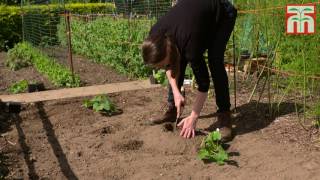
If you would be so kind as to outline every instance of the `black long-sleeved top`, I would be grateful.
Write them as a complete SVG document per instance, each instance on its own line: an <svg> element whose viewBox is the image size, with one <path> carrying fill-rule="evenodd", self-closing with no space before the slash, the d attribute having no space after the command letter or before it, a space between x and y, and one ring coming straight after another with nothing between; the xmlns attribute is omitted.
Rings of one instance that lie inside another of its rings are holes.
<svg viewBox="0 0 320 180"><path fill-rule="evenodd" d="M203 78L203 73L208 73L206 65L204 62L203 54L210 44L209 41L213 35L214 29L215 28L220 10L220 0L180 0L178 4L169 11L168 13L158 20L158 22L151 28L150 35L154 35L158 33L164 33L168 34L172 38L178 49L181 57L181 61L186 61L190 63L196 78L199 87L198 90L202 92L208 91L208 82L202 83Z"/></svg>

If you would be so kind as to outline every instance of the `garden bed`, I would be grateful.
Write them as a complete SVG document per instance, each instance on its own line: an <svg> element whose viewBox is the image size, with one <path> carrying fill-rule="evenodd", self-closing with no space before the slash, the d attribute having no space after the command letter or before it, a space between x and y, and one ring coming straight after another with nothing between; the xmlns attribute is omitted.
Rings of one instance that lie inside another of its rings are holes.
<svg viewBox="0 0 320 180"><path fill-rule="evenodd" d="M129 78L124 75L121 75L118 73L113 69L105 65L95 63L79 55L78 55L73 54L73 59L74 73L79 75L81 80L82 86L97 85L109 83L121 82L125 82L131 80L133 80L133 78ZM61 64L65 65L67 67L71 66L70 65L67 56L66 48L55 46L57 47L52 47L48 50L43 49L46 52Z"/></svg>
<svg viewBox="0 0 320 180"><path fill-rule="evenodd" d="M110 98L124 113L113 116L104 116L82 106L83 100L89 98L81 98L46 102L26 105L20 115L14 118L12 129L7 134L7 139L17 144L15 146L7 145L0 139L1 146L6 154L16 160L11 167L10 178L17 178L32 179L38 177L47 179L200 179L317 179L320 175L320 154L319 150L310 138L309 133L303 130L296 119L293 104L283 103L282 113L274 118L268 118L268 103L260 102L256 110L256 103L246 103L249 92L242 88L242 96L238 98L238 114L235 119L238 135L229 145L230 160L225 166L219 166L213 163L205 164L197 158L197 152L204 135L199 134L194 139L186 140L178 136L178 132L174 132L166 125L160 125L150 126L146 121L154 114L161 114L161 107L165 102L165 88L134 91L111 94ZM198 129L204 129L215 121L214 113L215 108L213 99L209 99L205 106L198 125ZM190 111L192 99L188 98L184 116ZM186 93L187 97L192 97L196 95L187 88Z"/></svg>
<svg viewBox="0 0 320 180"><path fill-rule="evenodd" d="M35 68L31 66L15 71L10 70L9 68L5 66L6 53L4 52L0 52L0 94L10 94L7 90L10 86L16 82L24 79L29 81L33 81L40 82L44 83L46 89L55 89L54 85L45 77L40 74Z"/></svg>
<svg viewBox="0 0 320 180"><path fill-rule="evenodd" d="M133 79L134 78L129 79L124 75L120 75L111 68L91 62L89 60L77 55L75 55L73 59L74 67L75 74L79 75L81 80L81 85L84 86L97 85L109 83L121 82L125 82ZM46 77L42 75L32 66L20 69L16 71L12 71L5 66L6 53L1 51L0 56L0 94L11 94L7 90L12 84L18 81L25 79L29 81L42 82L47 90L53 89L57 89ZM59 63L69 67L67 59L65 56L65 51L61 50L62 49L58 49L54 51L54 56Z"/></svg>

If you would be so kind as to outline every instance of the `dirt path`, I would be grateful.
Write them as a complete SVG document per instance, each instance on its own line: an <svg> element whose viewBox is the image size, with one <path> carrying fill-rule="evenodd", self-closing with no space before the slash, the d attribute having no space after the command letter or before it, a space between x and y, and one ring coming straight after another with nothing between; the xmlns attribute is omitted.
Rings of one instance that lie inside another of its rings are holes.
<svg viewBox="0 0 320 180"><path fill-rule="evenodd" d="M93 112L82 107L83 98L61 101L53 101L28 105L15 120L11 131L6 134L10 141L17 143L16 146L7 145L4 150L8 154L16 157L15 166L12 170L10 178L22 177L26 179L34 179L38 177L46 179L143 179L257 179L320 179L320 152L311 141L309 135L298 123L294 115L293 106L289 103L283 105L282 113L274 118L268 118L268 105L260 102L256 110L256 103L245 103L248 94L244 94L238 99L239 105L238 110L239 114L235 119L238 135L229 145L228 152L232 155L230 165L220 166L213 164L205 164L196 157L199 145L204 136L200 135L191 140L186 140L178 136L176 132L167 131L163 125L150 126L145 122L154 114L161 114L160 108L165 101L165 88L151 89L112 94L111 99L123 110L123 114L111 117L107 117ZM213 99L209 99L205 106L202 116L199 121L198 128L204 129L216 120L212 113L215 109ZM188 105L184 113L185 117L190 110L192 99L187 99ZM187 97L195 96L187 89Z"/></svg>

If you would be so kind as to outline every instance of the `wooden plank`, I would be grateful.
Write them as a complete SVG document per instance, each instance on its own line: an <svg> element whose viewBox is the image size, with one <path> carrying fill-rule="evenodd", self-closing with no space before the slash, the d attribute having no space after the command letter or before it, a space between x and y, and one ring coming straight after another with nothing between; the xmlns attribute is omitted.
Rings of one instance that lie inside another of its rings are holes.
<svg viewBox="0 0 320 180"><path fill-rule="evenodd" d="M86 87L70 88L44 91L31 93L26 93L11 95L0 95L0 99L4 102L12 102L29 103L43 101L62 99L89 96L119 92L136 90L152 88L160 87L160 85L154 85L150 84L149 80L141 80L137 81L132 81L128 82L116 83L102 85L90 86Z"/></svg>

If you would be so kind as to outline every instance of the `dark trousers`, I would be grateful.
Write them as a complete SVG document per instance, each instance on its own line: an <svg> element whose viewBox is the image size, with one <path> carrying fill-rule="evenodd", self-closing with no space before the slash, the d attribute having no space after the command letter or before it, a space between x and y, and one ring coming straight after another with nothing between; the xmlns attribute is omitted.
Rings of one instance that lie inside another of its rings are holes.
<svg viewBox="0 0 320 180"><path fill-rule="evenodd" d="M226 72L224 64L224 51L225 53L227 43L234 28L235 23L237 15L237 10L229 2L221 3L221 8L219 20L214 35L210 39L211 44L209 45L208 52L208 60L209 68L213 82L215 91L216 99L216 103L218 107L218 112L229 111L231 106L230 101L229 88L227 72ZM182 61L180 65L180 75L178 81L178 88L180 89L183 84L185 71L187 64L186 62ZM174 99L172 89L169 84L168 98L168 102L174 104Z"/></svg>

